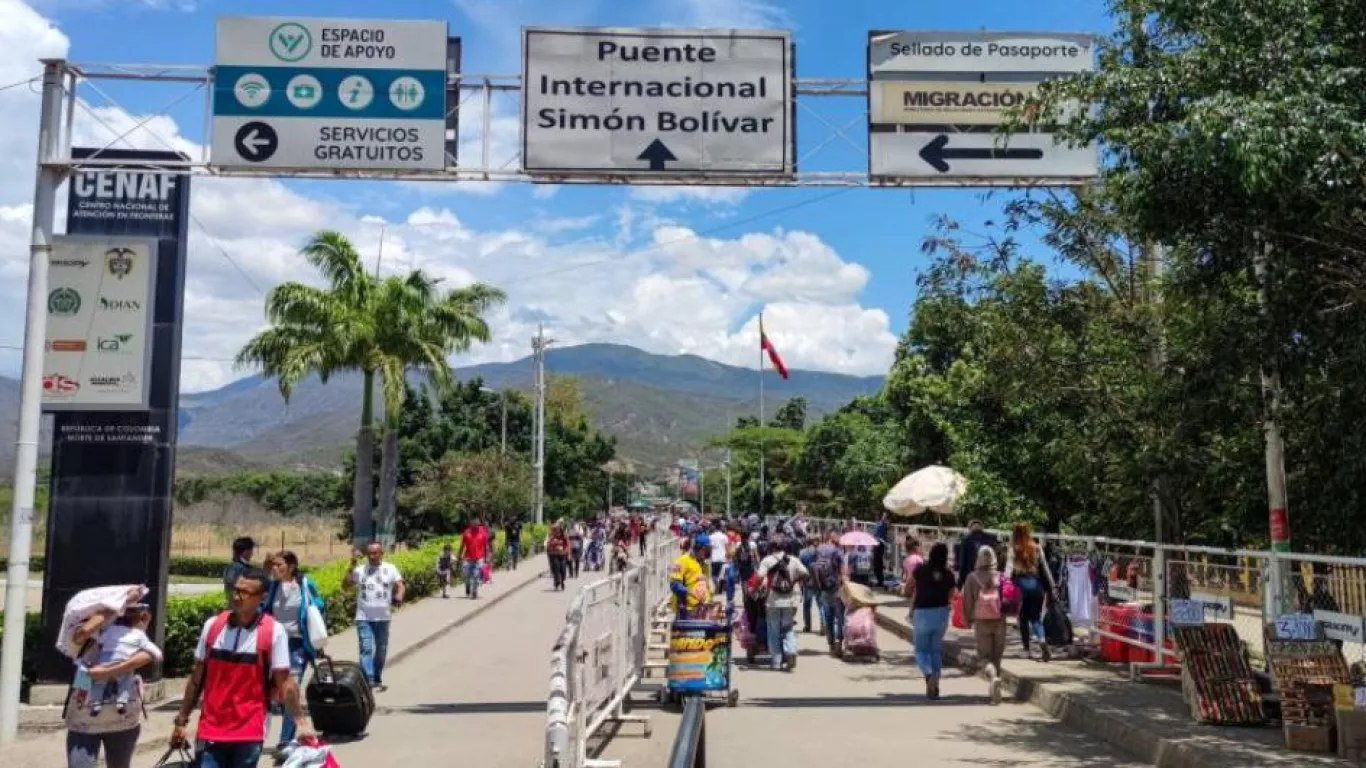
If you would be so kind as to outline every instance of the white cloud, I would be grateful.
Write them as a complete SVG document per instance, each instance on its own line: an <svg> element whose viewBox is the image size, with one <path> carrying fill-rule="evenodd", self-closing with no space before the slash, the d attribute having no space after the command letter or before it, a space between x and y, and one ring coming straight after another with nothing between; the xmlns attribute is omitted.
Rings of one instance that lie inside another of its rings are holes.
<svg viewBox="0 0 1366 768"><path fill-rule="evenodd" d="M672 204L678 203L720 207L737 205L749 195L752 190L742 187L657 185L643 185L630 188L630 197L635 200L651 203Z"/></svg>
<svg viewBox="0 0 1366 768"><path fill-rule="evenodd" d="M784 28L791 26L791 17L780 4L759 0L674 0L668 0L665 9L665 14L683 13L678 24L705 27L727 27L757 29Z"/></svg>
<svg viewBox="0 0 1366 768"><path fill-rule="evenodd" d="M657 187L634 189L618 207L582 217L557 206L581 192L571 187L544 187L540 207L514 228L492 229L477 222L458 198L427 198L411 208L346 180L296 185L270 179L196 177L192 184L190 252L186 291L184 390L193 391L222 385L241 375L229 362L244 340L263 326L262 291L284 280L318 280L296 250L309 233L326 227L348 233L369 264L381 258L386 275L420 267L456 286L482 279L506 289L510 302L490 315L496 338L457 362L524 358L537 322L545 322L561 345L610 340L665 354L690 353L749 367L757 363L756 311L765 307L767 329L790 366L865 374L885 371L896 345L885 312L861 306L859 296L870 278L866 268L846 260L816 233L777 228L725 238L699 236L687 213L699 207L698 221L714 218L716 208L738 204L748 190L713 187ZM0 330L0 346L20 341L26 274L37 95L23 87L0 92ZM0 85L37 75L36 58L63 55L69 42L39 14L16 0L0 0ZM75 143L102 145L143 120L115 107L96 107L78 121ZM127 136L122 145L199 152L171 118L157 117ZM19 356L0 354L0 372L14 374ZM658 212L665 203L679 203L668 219ZM507 137L506 120L503 114L492 121Z"/></svg>

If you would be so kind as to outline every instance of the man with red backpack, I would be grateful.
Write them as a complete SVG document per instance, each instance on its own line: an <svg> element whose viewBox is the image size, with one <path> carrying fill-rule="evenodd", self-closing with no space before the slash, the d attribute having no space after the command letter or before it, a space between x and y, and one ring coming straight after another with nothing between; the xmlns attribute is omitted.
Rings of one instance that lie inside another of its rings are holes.
<svg viewBox="0 0 1366 768"><path fill-rule="evenodd" d="M231 609L211 618L205 623L195 653L195 663L183 696L170 740L172 746L188 745L186 730L191 709L201 697L199 722L195 739L196 768L254 768L259 760L266 735L266 721L270 699L279 700L297 724L297 738L313 735L303 718L298 687L291 674L287 631L271 617L259 610L266 593L267 578L264 572L254 568L239 575L232 591Z"/></svg>

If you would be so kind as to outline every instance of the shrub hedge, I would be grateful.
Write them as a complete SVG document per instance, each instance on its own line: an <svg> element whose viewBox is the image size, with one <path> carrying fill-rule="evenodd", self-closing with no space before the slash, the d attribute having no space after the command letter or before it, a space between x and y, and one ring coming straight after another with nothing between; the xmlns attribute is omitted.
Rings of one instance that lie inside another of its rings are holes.
<svg viewBox="0 0 1366 768"><path fill-rule="evenodd" d="M224 594L216 591L196 596L172 596L167 600L165 637L162 650L165 656L164 675L168 677L184 677L193 665L193 653L202 627L207 618L225 609ZM437 592L440 588L435 571L435 563L445 542L458 546L458 537L445 537L429 541L420 548L386 555L386 560L394 564L404 576L406 587L405 602L414 602ZM337 634L353 625L356 592L343 590L342 583L348 567L348 560L338 560L312 569L309 573L327 603L326 616L329 634ZM42 642L38 614L29 614L27 618L24 669L24 681L33 681L36 671L36 651ZM209 558L176 558L182 567L200 569L180 575L220 576L228 564L228 560ZM493 550L493 568L503 568L506 562L505 535L499 532ZM546 526L524 526L523 541L538 546L547 534ZM192 567L187 561L195 561Z"/></svg>

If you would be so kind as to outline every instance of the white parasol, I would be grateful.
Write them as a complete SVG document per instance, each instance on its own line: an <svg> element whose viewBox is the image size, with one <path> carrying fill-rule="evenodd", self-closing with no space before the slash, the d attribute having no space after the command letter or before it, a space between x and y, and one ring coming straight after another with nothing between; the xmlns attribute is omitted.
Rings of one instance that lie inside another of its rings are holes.
<svg viewBox="0 0 1366 768"><path fill-rule="evenodd" d="M954 505L967 489L966 479L954 470L944 466L932 465L916 471L900 480L884 497L883 504L893 514L910 517L930 511L940 514L952 514Z"/></svg>

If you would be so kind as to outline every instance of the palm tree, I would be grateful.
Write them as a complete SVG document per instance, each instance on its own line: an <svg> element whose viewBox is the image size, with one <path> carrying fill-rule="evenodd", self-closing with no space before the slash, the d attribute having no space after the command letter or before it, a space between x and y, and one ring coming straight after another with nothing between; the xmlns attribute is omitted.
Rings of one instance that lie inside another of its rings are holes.
<svg viewBox="0 0 1366 768"><path fill-rule="evenodd" d="M469 349L474 341L488 342L491 330L483 316L493 306L505 300L504 292L486 284L478 283L442 293L439 279L431 278L419 270L411 272L404 278L390 277L380 284L379 299L376 303L381 331L379 348L384 352L379 372L385 403L385 430L381 470L379 532L381 538L391 541L396 529L396 488L398 472L398 421L407 392L406 377L411 369L422 373L439 388L450 384L449 356Z"/></svg>
<svg viewBox="0 0 1366 768"><path fill-rule="evenodd" d="M412 365L441 380L450 375L446 355L467 348L473 340L488 340L488 327L479 315L505 297L500 290L479 283L443 295L438 292L439 282L416 270L404 278L379 279L366 274L359 255L347 237L334 230L314 233L300 252L328 283L325 289L292 282L277 285L266 297L266 316L270 326L248 341L235 358L239 366L258 366L266 376L275 378L286 402L298 382L315 373L323 384L338 371L361 371L363 378L362 409L356 449L355 479L353 489L353 539L359 543L376 533L373 520L374 394L376 376L380 379L391 433L403 401L406 372ZM396 479L397 441L395 432L392 447L386 444L385 465L393 460ZM392 490L390 486L387 528L382 531L392 538Z"/></svg>

